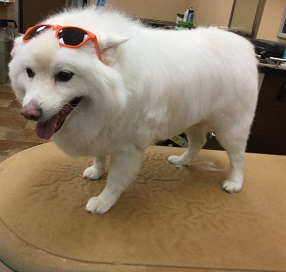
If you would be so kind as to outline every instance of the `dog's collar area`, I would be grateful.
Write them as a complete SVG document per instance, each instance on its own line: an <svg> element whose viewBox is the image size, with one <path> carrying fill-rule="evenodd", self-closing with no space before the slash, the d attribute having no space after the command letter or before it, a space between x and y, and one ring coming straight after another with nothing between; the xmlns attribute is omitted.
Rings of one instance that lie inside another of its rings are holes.
<svg viewBox="0 0 286 272"><path fill-rule="evenodd" d="M82 97L76 97L68 103L63 106L59 112L46 121L42 122L37 122L36 127L36 133L38 137L48 140L61 128L65 121L67 117L74 109L80 102L82 99Z"/></svg>

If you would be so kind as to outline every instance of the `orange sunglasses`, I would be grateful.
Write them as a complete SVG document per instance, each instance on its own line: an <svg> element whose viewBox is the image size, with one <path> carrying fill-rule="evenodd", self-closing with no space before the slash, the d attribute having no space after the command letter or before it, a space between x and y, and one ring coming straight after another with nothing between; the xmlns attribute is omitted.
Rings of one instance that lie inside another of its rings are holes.
<svg viewBox="0 0 286 272"><path fill-rule="evenodd" d="M101 60L100 52L98 43L96 35L88 31L78 27L72 26L61 26L57 25L57 26L46 24L41 24L28 28L23 37L23 42L27 42L41 33L45 31L50 29L56 31L55 36L58 40L60 45L65 47L72 48L77 48L81 46L90 40L94 43L97 57Z"/></svg>

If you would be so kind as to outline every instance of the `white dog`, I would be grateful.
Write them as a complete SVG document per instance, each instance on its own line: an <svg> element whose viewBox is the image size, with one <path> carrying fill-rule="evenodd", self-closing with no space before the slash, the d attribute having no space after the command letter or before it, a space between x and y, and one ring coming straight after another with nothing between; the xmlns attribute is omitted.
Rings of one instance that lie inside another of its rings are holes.
<svg viewBox="0 0 286 272"><path fill-rule="evenodd" d="M112 207L122 192L135 178L141 166L144 149L151 144L161 139L166 139L185 131L189 141L189 147L183 155L169 157L169 162L178 167L190 165L193 159L205 143L207 132L215 132L217 138L226 151L230 159L230 175L223 183L223 187L228 193L237 192L241 189L243 181L243 158L250 129L254 116L258 93L256 59L252 45L245 39L237 35L215 28L199 28L189 31L151 29L116 12L105 10L94 10L89 8L81 10L70 10L50 17L41 25L30 29L25 36L16 39L10 65L10 76L15 93L22 105L21 113L27 118L37 121L36 132L39 137L51 139L68 154L80 156L95 155L94 164L83 172L83 176L89 179L99 179L105 168L105 159L107 155L111 156L110 170L107 179L107 185L98 197L91 197L86 206L86 210L92 213L104 213Z"/></svg>

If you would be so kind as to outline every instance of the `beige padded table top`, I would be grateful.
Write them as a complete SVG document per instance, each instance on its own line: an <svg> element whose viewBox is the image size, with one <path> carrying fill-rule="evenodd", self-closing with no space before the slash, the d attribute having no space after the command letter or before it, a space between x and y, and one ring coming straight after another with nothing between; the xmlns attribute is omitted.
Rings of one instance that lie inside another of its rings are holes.
<svg viewBox="0 0 286 272"><path fill-rule="evenodd" d="M153 146L146 150L142 169L136 180L124 193L112 209L104 215L92 215L85 211L86 202L91 196L99 194L105 184L106 174L100 181L90 181L82 178L82 171L92 163L92 158L72 158L65 155L51 142L24 151L17 154L0 164L0 260L13 269L20 272L87 271L148 271L180 272L185 271L286 271L286 157L269 155L247 154L245 160L245 182L242 192L235 194L225 193L221 188L221 183L226 177L229 163L225 152L202 150L190 168L175 168L167 163L167 157L172 154L181 154L184 149Z"/></svg>

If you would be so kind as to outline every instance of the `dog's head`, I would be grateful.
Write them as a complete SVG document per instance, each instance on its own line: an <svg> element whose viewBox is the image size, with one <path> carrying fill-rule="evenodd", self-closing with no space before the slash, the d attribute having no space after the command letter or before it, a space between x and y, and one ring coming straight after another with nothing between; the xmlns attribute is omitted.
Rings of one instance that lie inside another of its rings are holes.
<svg viewBox="0 0 286 272"><path fill-rule="evenodd" d="M42 138L49 139L61 128L64 123L72 119L76 112L82 112L87 111L88 107L95 107L101 114L106 115L115 114L125 106L128 94L125 89L121 74L114 68L110 57L115 49L122 43L128 39L119 36L101 33L97 37L99 45L97 49L95 42L90 40L79 47L73 48L61 45L59 38L55 35L56 30L48 29L25 42L22 37L18 37L15 41L14 47L12 51L12 59L9 65L10 70L9 75L11 79L13 89L17 98L22 105L21 113L25 118L37 121L36 130L37 135Z"/></svg>

